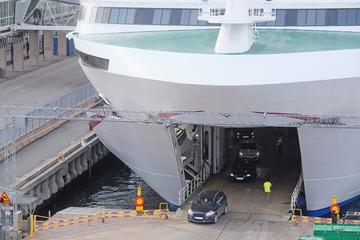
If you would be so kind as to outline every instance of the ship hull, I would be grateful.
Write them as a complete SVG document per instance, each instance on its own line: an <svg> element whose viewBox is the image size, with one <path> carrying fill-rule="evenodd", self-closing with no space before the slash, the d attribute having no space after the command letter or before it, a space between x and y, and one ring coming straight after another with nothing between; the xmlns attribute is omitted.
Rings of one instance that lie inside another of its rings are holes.
<svg viewBox="0 0 360 240"><path fill-rule="evenodd" d="M170 53L118 47L78 40L79 50L95 56L109 59L109 68L105 70L86 65L80 58L80 65L98 92L108 100L115 109L147 111L195 111L237 113L266 112L325 115L338 114L360 114L360 96L357 91L360 87L360 70L352 60L360 57L360 49L313 53L271 54L260 56L235 56ZM356 197L360 194L360 173L358 165L359 150L355 147L359 140L360 134L359 130L333 129L299 129L299 133L307 207L311 215L322 215L332 203L332 196L336 195L340 204ZM124 154L113 146L110 150L130 165L134 159ZM137 173L152 186L151 179L145 171ZM99 132L99 136L105 140L110 136ZM350 145L340 144L341 141ZM164 198L168 198L165 193Z"/></svg>

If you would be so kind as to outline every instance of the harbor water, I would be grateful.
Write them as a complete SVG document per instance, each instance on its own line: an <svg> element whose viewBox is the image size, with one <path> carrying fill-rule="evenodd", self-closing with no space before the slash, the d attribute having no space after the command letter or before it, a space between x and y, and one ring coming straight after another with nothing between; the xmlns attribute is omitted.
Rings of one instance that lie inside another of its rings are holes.
<svg viewBox="0 0 360 240"><path fill-rule="evenodd" d="M97 208L102 205L107 209L122 209L130 210L135 209L135 200L137 196L137 188L141 186L141 195L144 199L144 210L158 209L161 202L166 201L161 197L127 166L112 154L110 153L93 167L91 173L91 178L88 171L81 176L74 180L42 205L41 208L37 209L36 214L44 216L52 215L61 210L71 207L80 207Z"/></svg>

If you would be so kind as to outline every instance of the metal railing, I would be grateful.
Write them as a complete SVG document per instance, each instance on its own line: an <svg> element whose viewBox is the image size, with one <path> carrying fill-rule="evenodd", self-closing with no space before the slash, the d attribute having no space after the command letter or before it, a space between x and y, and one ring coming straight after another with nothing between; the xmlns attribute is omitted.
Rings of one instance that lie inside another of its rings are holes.
<svg viewBox="0 0 360 240"><path fill-rule="evenodd" d="M206 163L203 170L199 172L198 176L190 181L188 181L186 185L179 191L179 206L199 187L203 184L203 183L210 175L210 165L209 167Z"/></svg>
<svg viewBox="0 0 360 240"><path fill-rule="evenodd" d="M21 115L26 114L25 115L29 116L26 123L28 123L22 128L17 128L14 134L14 139L18 138L23 135L31 132L33 135L37 133L36 129L41 130L41 126L51 121L52 120L47 119L43 119L33 118L32 117L40 115L48 115L48 108L65 107L63 108L81 107L85 107L82 105L90 99L95 97L96 91L90 83L80 87L73 91L43 106L29 112L25 113L26 109L18 109L11 114ZM2 126L0 129L0 150L5 144L5 127L9 126ZM5 109L4 116L9 114L8 110Z"/></svg>
<svg viewBox="0 0 360 240"><path fill-rule="evenodd" d="M37 215L31 215L30 218L31 223L30 224L30 232L29 237L35 237L35 232L37 232L62 227L70 226L75 224L86 223L86 222L90 225L90 221L101 220L103 224L106 218L110 218L133 217L158 216L159 216L161 221L163 215L168 220L169 211L167 203L160 203L159 208L160 209L152 210L134 211L136 210L128 211L106 212L104 206L100 206L98 209L98 213L69 219L59 219L48 217L41 216ZM38 224L37 218L41 218L51 220L51 222ZM162 208L162 204L166 206L166 208Z"/></svg>
<svg viewBox="0 0 360 240"><path fill-rule="evenodd" d="M290 206L289 213L293 212L293 211L296 207L300 193L301 189L302 189L303 179L303 173L301 173L299 179L291 196L291 201Z"/></svg>

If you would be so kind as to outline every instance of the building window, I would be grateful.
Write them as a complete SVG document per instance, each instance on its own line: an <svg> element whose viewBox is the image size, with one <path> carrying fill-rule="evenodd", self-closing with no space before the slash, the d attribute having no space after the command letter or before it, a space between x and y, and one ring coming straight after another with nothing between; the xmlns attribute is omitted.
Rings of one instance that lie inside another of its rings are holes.
<svg viewBox="0 0 360 240"><path fill-rule="evenodd" d="M126 19L125 23L128 24L134 24L135 17L136 11L136 9L128 9L126 17Z"/></svg>
<svg viewBox="0 0 360 240"><path fill-rule="evenodd" d="M198 24L198 18L197 20L198 16L198 10L191 10L190 15L189 25L190 25L194 26Z"/></svg>
<svg viewBox="0 0 360 240"><path fill-rule="evenodd" d="M118 17L119 13L119 10L121 9L117 8L112 8L111 11L109 19L109 23L114 24L118 23L117 22Z"/></svg>
<svg viewBox="0 0 360 240"><path fill-rule="evenodd" d="M347 25L356 25L357 19L356 20L357 16L357 10L353 9L349 9L347 13Z"/></svg>
<svg viewBox="0 0 360 240"><path fill-rule="evenodd" d="M338 10L338 20L337 25L342 26L346 25L347 19L347 10L340 9L342 10Z"/></svg>
<svg viewBox="0 0 360 240"><path fill-rule="evenodd" d="M182 10L181 18L180 23L180 25L189 25L190 14L190 10Z"/></svg>
<svg viewBox="0 0 360 240"><path fill-rule="evenodd" d="M163 25L168 25L170 21L171 11L170 9L164 9L162 14L161 23Z"/></svg>
<svg viewBox="0 0 360 240"><path fill-rule="evenodd" d="M119 12L117 23L124 24L126 20L127 13L127 9L125 9L121 8Z"/></svg>
<svg viewBox="0 0 360 240"><path fill-rule="evenodd" d="M276 13L276 20L275 22L276 26L284 26L285 24L285 10L277 10Z"/></svg>
<svg viewBox="0 0 360 240"><path fill-rule="evenodd" d="M157 25L161 23L162 9L155 9L154 11L154 15L152 24L156 24Z"/></svg>
<svg viewBox="0 0 360 240"><path fill-rule="evenodd" d="M307 12L307 16L306 25L309 26L313 26L315 25L316 17L316 10L308 10Z"/></svg>
<svg viewBox="0 0 360 240"><path fill-rule="evenodd" d="M97 23L101 23L101 21L103 13L104 8L102 7L98 7L97 11L96 16L95 22Z"/></svg>
<svg viewBox="0 0 360 240"><path fill-rule="evenodd" d="M97 7L92 7L91 12L90 19L90 23L94 23L96 18Z"/></svg>
<svg viewBox="0 0 360 240"><path fill-rule="evenodd" d="M325 15L326 11L324 10L317 10L316 17L316 25L319 26L324 26L325 24Z"/></svg>
<svg viewBox="0 0 360 240"><path fill-rule="evenodd" d="M307 10L298 10L297 19L297 25L300 26L305 26L306 24L307 14Z"/></svg>

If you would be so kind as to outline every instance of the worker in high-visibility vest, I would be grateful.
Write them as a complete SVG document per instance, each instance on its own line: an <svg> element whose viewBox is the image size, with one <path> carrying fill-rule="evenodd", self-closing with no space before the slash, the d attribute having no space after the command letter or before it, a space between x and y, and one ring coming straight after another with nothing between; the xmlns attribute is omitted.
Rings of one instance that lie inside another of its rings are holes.
<svg viewBox="0 0 360 240"><path fill-rule="evenodd" d="M269 202L270 194L272 185L270 181L270 179L266 179L268 180L263 184L264 188L264 191L266 195L266 204L270 203Z"/></svg>

